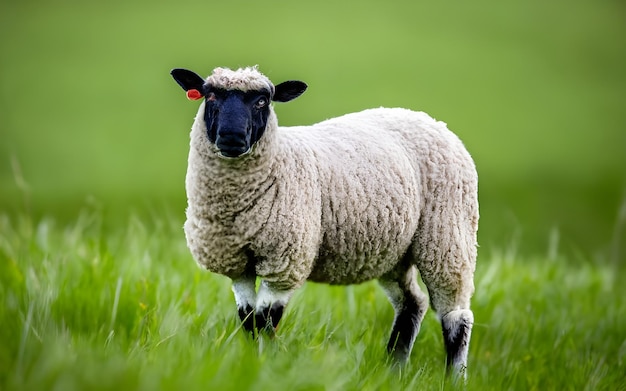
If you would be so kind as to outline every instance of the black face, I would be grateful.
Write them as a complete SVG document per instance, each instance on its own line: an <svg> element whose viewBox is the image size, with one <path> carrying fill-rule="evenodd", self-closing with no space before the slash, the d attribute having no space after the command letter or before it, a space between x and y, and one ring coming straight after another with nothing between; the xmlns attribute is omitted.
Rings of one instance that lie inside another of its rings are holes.
<svg viewBox="0 0 626 391"><path fill-rule="evenodd" d="M271 95L269 90L253 91L225 90L204 86L205 106L204 118L207 128L207 135L210 142L215 144L223 157L234 158L247 154L264 133L268 118Z"/></svg>

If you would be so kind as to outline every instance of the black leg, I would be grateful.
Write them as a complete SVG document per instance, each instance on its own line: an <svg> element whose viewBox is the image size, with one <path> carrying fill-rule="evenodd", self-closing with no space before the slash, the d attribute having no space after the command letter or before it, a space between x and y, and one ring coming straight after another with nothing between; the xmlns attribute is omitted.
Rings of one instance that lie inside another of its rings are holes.
<svg viewBox="0 0 626 391"><path fill-rule="evenodd" d="M428 308L428 300L426 296L418 287L416 269L410 266L407 270L403 270L379 281L394 309L395 313L394 321L390 337L387 346L387 350L397 362L403 363L408 360L422 321Z"/></svg>
<svg viewBox="0 0 626 391"><path fill-rule="evenodd" d="M259 331L264 330L269 332L273 332L277 327L279 322L282 317L285 304L279 302L275 302L269 307L264 308L259 311L255 314L256 327Z"/></svg>
<svg viewBox="0 0 626 391"><path fill-rule="evenodd" d="M240 318L244 329L249 332L254 332L254 320L255 316L253 308L249 304L244 307L238 307L238 313Z"/></svg>
<svg viewBox="0 0 626 391"><path fill-rule="evenodd" d="M418 304L412 296L405 293L403 305L397 310L390 338L387 347L387 351L397 360L403 362L407 360L410 354L424 314L422 313Z"/></svg>
<svg viewBox="0 0 626 391"><path fill-rule="evenodd" d="M446 350L446 364L447 374L465 378L469 343L473 324L473 313L468 309L457 310L452 311L442 317L442 328L445 348Z"/></svg>

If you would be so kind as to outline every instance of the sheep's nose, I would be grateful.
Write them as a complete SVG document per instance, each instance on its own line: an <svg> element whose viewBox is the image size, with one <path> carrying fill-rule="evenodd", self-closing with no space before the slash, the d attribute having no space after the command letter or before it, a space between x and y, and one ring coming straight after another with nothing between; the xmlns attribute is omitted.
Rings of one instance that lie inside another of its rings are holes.
<svg viewBox="0 0 626 391"><path fill-rule="evenodd" d="M240 156L244 154L249 150L249 146L246 140L245 134L228 133L226 134L218 134L216 141L216 145L220 151L223 156L230 157L236 157Z"/></svg>

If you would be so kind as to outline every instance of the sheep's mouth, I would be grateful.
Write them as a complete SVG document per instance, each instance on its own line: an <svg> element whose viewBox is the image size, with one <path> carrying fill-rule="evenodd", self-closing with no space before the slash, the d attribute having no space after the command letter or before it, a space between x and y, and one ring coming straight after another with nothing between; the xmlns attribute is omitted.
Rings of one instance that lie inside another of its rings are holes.
<svg viewBox="0 0 626 391"><path fill-rule="evenodd" d="M244 156L250 153L251 152L251 148L244 149L240 148L235 148L231 149L219 149L217 153L220 158L229 159L236 159Z"/></svg>

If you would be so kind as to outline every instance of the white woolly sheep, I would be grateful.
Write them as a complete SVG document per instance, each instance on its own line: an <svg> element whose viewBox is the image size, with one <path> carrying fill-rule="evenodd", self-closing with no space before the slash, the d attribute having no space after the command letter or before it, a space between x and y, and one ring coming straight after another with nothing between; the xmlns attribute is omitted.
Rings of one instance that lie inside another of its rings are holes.
<svg viewBox="0 0 626 391"><path fill-rule="evenodd" d="M246 331L262 330L273 333L293 292L307 280L332 284L355 284L377 278L396 312L387 349L400 363L407 360L428 305L428 299L417 284L418 272L428 289L431 304L441 321L449 371L464 377L473 318L469 303L474 290L473 278L476 256L476 236L478 225L477 174L473 160L457 136L425 113L396 108L379 108L346 115L309 126L279 127L270 101L287 102L301 95L308 86L300 81L288 81L274 86L270 80L253 67L235 70L217 68L206 80L190 70L175 69L170 73L191 99L203 99L192 127L186 184L188 203L184 228L188 246L195 260L204 268L231 278L239 315ZM257 293L255 287L257 276L263 279Z"/></svg>

